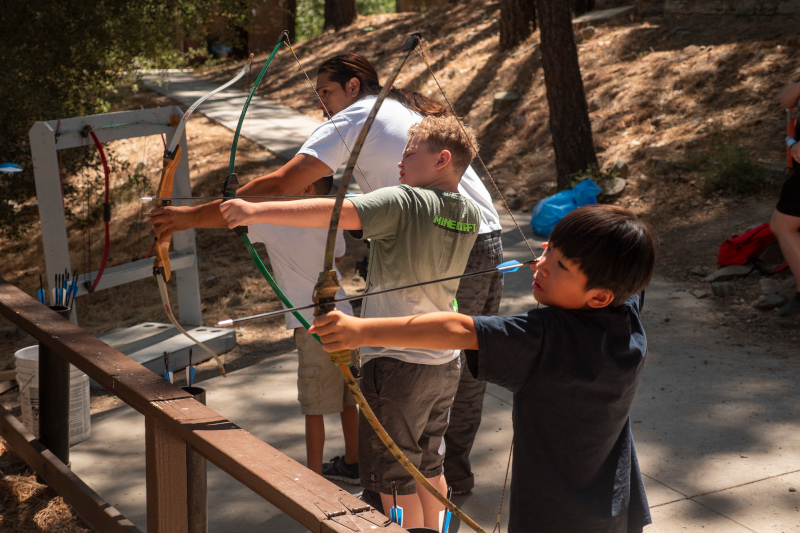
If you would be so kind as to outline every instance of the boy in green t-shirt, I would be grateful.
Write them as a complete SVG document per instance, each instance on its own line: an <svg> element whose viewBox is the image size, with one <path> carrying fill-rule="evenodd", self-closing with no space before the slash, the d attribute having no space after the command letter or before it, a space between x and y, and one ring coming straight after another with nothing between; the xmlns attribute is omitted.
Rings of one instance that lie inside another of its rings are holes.
<svg viewBox="0 0 800 533"><path fill-rule="evenodd" d="M399 165L399 186L386 188L345 200L340 217L340 227L372 241L367 292L462 274L478 231L480 212L476 205L456 191L461 177L474 156L475 138L453 117L427 117L409 130L409 139ZM402 451L442 494L446 492L440 449L460 375L459 350L410 349L400 346L370 346L361 349L362 393L379 420ZM362 415L359 422L359 467L362 487L380 493L385 510L391 507L392 482L397 486L398 504L404 508L404 527L438 527L438 514L444 507L426 491L419 491L415 481L385 448ZM328 227L334 201L327 198L273 203L250 203L233 199L220 205L220 211L231 228L261 223L302 227ZM365 301L361 314L366 317L389 317L440 311L454 311L453 301L458 287L458 279L376 296Z"/></svg>

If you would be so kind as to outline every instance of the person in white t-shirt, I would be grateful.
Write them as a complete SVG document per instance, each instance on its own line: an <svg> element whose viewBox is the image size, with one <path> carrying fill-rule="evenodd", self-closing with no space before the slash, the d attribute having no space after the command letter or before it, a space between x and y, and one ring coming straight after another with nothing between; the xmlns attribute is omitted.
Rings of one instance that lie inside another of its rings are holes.
<svg viewBox="0 0 800 533"><path fill-rule="evenodd" d="M239 188L239 195L287 195L333 172L347 162L352 148L381 88L376 71L366 58L357 54L343 54L328 59L318 67L316 90L332 119L319 126L292 159L276 171L253 180ZM442 116L449 113L444 107L420 94L392 88L379 112L361 151L353 177L364 193L400 183L396 162L401 160L409 128L429 115ZM469 493L475 484L468 457L478 429L486 383L473 378L461 361L462 372L445 439L446 447L444 468L446 480L456 494ZM488 269L502 262L501 224L488 191L472 168L468 167L460 181L458 191L478 205L481 217L478 235L469 257L465 272ZM150 221L156 232L164 238L174 232L191 228L227 226L219 211L220 200L205 205L163 207L150 212ZM459 312L471 315L497 315L503 283L502 274L498 273L462 279L456 296Z"/></svg>
<svg viewBox="0 0 800 533"><path fill-rule="evenodd" d="M328 477L353 484L359 484L358 459L358 409L340 371L315 337L309 334L296 317L288 312L285 316L286 329L293 329L298 353L298 400L305 418L307 465L310 470ZM323 258L328 230L254 224L248 228L251 241L265 244L277 284L281 287L289 300L297 306L312 304L312 294L319 273L323 268ZM340 413L346 452L325 465L328 471L323 468L323 453L325 437L324 415ZM294 195L304 196L325 195L331 191L333 177L327 175ZM335 256L340 259L346 250L342 229L337 234ZM349 302L337 302L336 308L349 315L354 314ZM299 311L309 323L313 320L313 309ZM345 298L344 290L340 288L336 297ZM355 467L346 468L349 463Z"/></svg>

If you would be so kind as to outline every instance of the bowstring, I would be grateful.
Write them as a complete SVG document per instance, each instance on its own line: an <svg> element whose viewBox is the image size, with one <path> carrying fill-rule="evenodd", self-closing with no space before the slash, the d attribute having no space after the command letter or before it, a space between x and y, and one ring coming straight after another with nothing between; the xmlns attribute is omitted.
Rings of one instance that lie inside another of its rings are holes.
<svg viewBox="0 0 800 533"><path fill-rule="evenodd" d="M500 502L496 523L491 533L499 532L497 533L501 533L501 519L502 511L506 490L510 468L513 452L514 442L512 438L507 466Z"/></svg>
<svg viewBox="0 0 800 533"><path fill-rule="evenodd" d="M422 49L424 46L424 40L420 38L420 46L415 49L417 53L422 59L431 75L434 81L449 107L450 111L457 120L461 128L485 174L492 184L507 211L534 259L538 260L538 258L508 205L503 195L473 143L465 129L462 120L460 120L453 106L444 90L439 82Z"/></svg>
<svg viewBox="0 0 800 533"><path fill-rule="evenodd" d="M310 87L316 96L324 111L325 115L334 127L342 142L349 153L352 154L351 150L340 131L327 107L325 105L311 80L296 54L288 37L286 35L284 42L291 52L302 72L307 80ZM361 174L370 191L374 191L374 189L368 181L364 172L356 162L355 166Z"/></svg>
<svg viewBox="0 0 800 533"><path fill-rule="evenodd" d="M486 176L490 181L497 192L506 210L509 214L514 224L534 259L538 261L538 258L512 212L498 186L471 140L464 127L462 120L460 120L450 100L438 80L424 53L424 40L420 38L420 46L415 49L418 55L421 57L448 106L450 111L457 120L461 129L471 146L476 158L479 162ZM492 531L500 531L502 510L513 451L513 437L510 449L506 474L503 486L496 524Z"/></svg>

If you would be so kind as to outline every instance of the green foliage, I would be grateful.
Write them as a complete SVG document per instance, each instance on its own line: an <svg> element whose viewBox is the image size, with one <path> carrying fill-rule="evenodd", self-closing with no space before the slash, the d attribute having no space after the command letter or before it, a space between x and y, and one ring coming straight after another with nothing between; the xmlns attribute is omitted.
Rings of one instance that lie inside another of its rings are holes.
<svg viewBox="0 0 800 533"><path fill-rule="evenodd" d="M612 167L605 171L601 170L595 163L583 170L572 174L570 174L567 189L571 189L576 185L586 179L590 179L599 186L604 188L605 184L612 182L615 178L619 177L619 173Z"/></svg>
<svg viewBox="0 0 800 533"><path fill-rule="evenodd" d="M101 0L90 2L80 0L15 2L0 11L0 25L3 29L3 45L0 49L0 124L0 162L14 162L24 167L21 174L0 174L0 236L17 237L36 216L35 209L21 209L35 193L28 134L34 122L107 112L115 83L140 67L162 68L185 64L186 59L175 51L180 38L193 38L217 16L226 17L236 24L245 24L250 14L245 0ZM65 150L61 155L68 177L97 155L93 151L76 155ZM71 190L68 181L64 189Z"/></svg>
<svg viewBox="0 0 800 533"><path fill-rule="evenodd" d="M766 185L771 185L771 179L766 169L752 160L747 149L739 144L729 136L717 131L711 137L708 149L699 162L702 170L707 190L712 191L720 190L730 195L739 195L751 193L763 190Z"/></svg>
<svg viewBox="0 0 800 533"><path fill-rule="evenodd" d="M320 34L324 28L324 0L297 0L296 31L297 41L303 41ZM394 13L396 10L396 0L356 0L357 10L360 15L366 15L382 13Z"/></svg>
<svg viewBox="0 0 800 533"><path fill-rule="evenodd" d="M296 38L298 42L306 40L320 34L324 27L324 0L297 0L296 23Z"/></svg>
<svg viewBox="0 0 800 533"><path fill-rule="evenodd" d="M396 12L396 0L357 0L358 12L359 14L364 15L384 13L392 13Z"/></svg>

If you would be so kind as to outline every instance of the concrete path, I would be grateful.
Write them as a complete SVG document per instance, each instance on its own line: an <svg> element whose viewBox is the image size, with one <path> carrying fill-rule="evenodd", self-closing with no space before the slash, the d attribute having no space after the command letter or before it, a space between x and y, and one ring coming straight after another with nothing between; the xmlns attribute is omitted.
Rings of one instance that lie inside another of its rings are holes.
<svg viewBox="0 0 800 533"><path fill-rule="evenodd" d="M798 354L777 353L767 344L742 344L729 340L717 324L707 321L709 301L696 299L681 286L656 279L648 290L644 318L649 341L648 360L632 414L634 434L654 522L645 533L703 532L708 533L800 533L800 367ZM303 422L296 399L296 354L291 353L231 374L227 379L217 378L204 382L210 407L295 459L304 462ZM71 454L73 470L141 529L145 529L144 426L142 417L127 406L92 417L92 439L73 447ZM472 453L477 489L454 500L486 529L492 530L501 496L510 440L510 392L491 385L484 403L484 419ZM292 532L304 530L212 466L209 470L209 532L269 531ZM533 305L529 270L507 275L501 310L502 314L523 312ZM527 260L531 255L507 214L503 214L505 259ZM328 417L327 457L341 453L343 446L336 417ZM542 241L531 235L528 214L515 214L533 247ZM260 132L268 128L254 114L253 129ZM214 110L204 105L199 110L215 120ZM256 113L264 104L259 100L250 105ZM298 147L306 137L293 140ZM356 493L358 488L341 485Z"/></svg>

